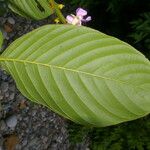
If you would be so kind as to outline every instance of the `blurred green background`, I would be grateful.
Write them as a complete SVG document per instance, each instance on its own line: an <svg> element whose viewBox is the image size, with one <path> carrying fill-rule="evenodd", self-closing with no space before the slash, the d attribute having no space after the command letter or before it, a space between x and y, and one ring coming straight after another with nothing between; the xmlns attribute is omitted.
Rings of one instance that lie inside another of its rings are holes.
<svg viewBox="0 0 150 150"><path fill-rule="evenodd" d="M105 33L116 37L130 44L136 48L143 53L146 57L150 59L150 0L64 0L62 3L64 2L68 13L75 13L76 8L81 7L88 11L88 15L92 15L92 21L89 23L87 23L87 26L91 27ZM147 117L133 121L114 126L102 128L89 128L75 124L76 123L69 122L68 131L69 129L70 140L72 143L72 150L75 143L80 143L87 140L87 138L90 143L90 147L91 150L150 150L150 115Z"/></svg>

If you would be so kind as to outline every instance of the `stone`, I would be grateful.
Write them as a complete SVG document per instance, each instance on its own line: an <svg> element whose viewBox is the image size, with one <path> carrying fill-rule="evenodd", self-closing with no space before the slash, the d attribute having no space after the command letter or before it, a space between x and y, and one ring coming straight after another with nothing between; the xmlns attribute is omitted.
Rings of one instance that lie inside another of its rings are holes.
<svg viewBox="0 0 150 150"><path fill-rule="evenodd" d="M1 90L4 92L7 92L9 87L8 83L6 82L2 82L1 86Z"/></svg>
<svg viewBox="0 0 150 150"><path fill-rule="evenodd" d="M8 17L7 21L9 21L7 22L13 25L15 24L15 20L11 17Z"/></svg>
<svg viewBox="0 0 150 150"><path fill-rule="evenodd" d="M10 93L9 92L8 90L6 93L5 91L5 97L8 98Z"/></svg>
<svg viewBox="0 0 150 150"><path fill-rule="evenodd" d="M2 146L0 146L0 150L4 150Z"/></svg>
<svg viewBox="0 0 150 150"><path fill-rule="evenodd" d="M6 129L7 127L6 128L6 124L3 119L2 121L1 119L0 124L0 130L2 130L2 131Z"/></svg>
<svg viewBox="0 0 150 150"><path fill-rule="evenodd" d="M9 100L13 100L15 96L15 93L11 93L9 96Z"/></svg>
<svg viewBox="0 0 150 150"><path fill-rule="evenodd" d="M26 146L28 144L28 140L26 139L25 138L22 142L22 146Z"/></svg>
<svg viewBox="0 0 150 150"><path fill-rule="evenodd" d="M1 100L5 97L3 95L0 95L0 100Z"/></svg>
<svg viewBox="0 0 150 150"><path fill-rule="evenodd" d="M17 124L17 116L15 115L13 115L11 116L6 119L6 123L9 128L15 128Z"/></svg>
<svg viewBox="0 0 150 150"><path fill-rule="evenodd" d="M13 84L11 84L9 88L10 91L14 92L16 90L16 86Z"/></svg>

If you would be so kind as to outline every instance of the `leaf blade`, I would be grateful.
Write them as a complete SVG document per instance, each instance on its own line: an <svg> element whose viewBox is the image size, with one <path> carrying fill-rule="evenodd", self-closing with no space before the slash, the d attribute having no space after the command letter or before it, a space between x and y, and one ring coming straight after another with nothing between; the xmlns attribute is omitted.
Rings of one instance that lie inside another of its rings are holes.
<svg viewBox="0 0 150 150"><path fill-rule="evenodd" d="M49 4L47 0L37 0L39 1L32 0L28 1L24 0L18 0L20 1L16 0L10 0L9 3L9 8L16 13L22 16L27 18L31 18L37 20L43 19L51 15L52 13L53 15L53 10L51 9Z"/></svg>
<svg viewBox="0 0 150 150"><path fill-rule="evenodd" d="M0 49L2 47L3 41L3 35L1 31L0 32Z"/></svg>
<svg viewBox="0 0 150 150"><path fill-rule="evenodd" d="M148 114L150 109L150 104L148 91L150 91L150 63L144 56L129 45L117 39L91 29L83 27L77 27L69 25L49 25L40 28L26 35L12 44L3 54L0 59L1 63L10 70L12 61L16 67L16 71L10 73L13 74L15 79L18 77L17 83L19 88L20 80L24 82L23 84L26 89L32 89L29 97L34 101L38 100L38 102L49 107L61 115L74 121L83 124L87 124L97 126L107 126L138 118ZM21 77L14 75L16 74L20 74L19 68L24 68ZM24 95L28 95L24 88ZM34 37L40 37L38 39ZM26 74L26 77L22 76ZM133 79L134 76L136 80Z"/></svg>

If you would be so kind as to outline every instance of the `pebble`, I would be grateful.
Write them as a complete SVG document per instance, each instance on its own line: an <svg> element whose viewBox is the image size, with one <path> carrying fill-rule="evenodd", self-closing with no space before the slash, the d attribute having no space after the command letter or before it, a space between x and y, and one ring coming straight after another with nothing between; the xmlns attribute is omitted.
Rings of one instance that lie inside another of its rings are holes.
<svg viewBox="0 0 150 150"><path fill-rule="evenodd" d="M2 95L0 95L0 100L2 100L4 96Z"/></svg>
<svg viewBox="0 0 150 150"><path fill-rule="evenodd" d="M4 139L3 136L2 138L0 134L0 146L2 150L3 148Z"/></svg>
<svg viewBox="0 0 150 150"><path fill-rule="evenodd" d="M8 79L8 76L7 76L5 71L3 71L1 78L4 82L5 81Z"/></svg>
<svg viewBox="0 0 150 150"><path fill-rule="evenodd" d="M6 31L2 31L3 35L3 37L4 39L9 40L9 37L7 32Z"/></svg>
<svg viewBox="0 0 150 150"><path fill-rule="evenodd" d="M5 91L5 97L8 98L10 93L9 92L8 90L6 93Z"/></svg>
<svg viewBox="0 0 150 150"><path fill-rule="evenodd" d="M4 24L6 22L6 18L2 17L0 17L1 23L2 24Z"/></svg>
<svg viewBox="0 0 150 150"><path fill-rule="evenodd" d="M4 150L2 146L0 146L0 150Z"/></svg>
<svg viewBox="0 0 150 150"><path fill-rule="evenodd" d="M0 124L0 130L5 130L6 128L6 124L3 119L2 121L1 119Z"/></svg>
<svg viewBox="0 0 150 150"><path fill-rule="evenodd" d="M7 92L9 87L8 82L2 82L1 87L1 88L3 92Z"/></svg>
<svg viewBox="0 0 150 150"><path fill-rule="evenodd" d="M15 20L11 17L8 17L7 21L9 21L7 22L13 25L15 24Z"/></svg>
<svg viewBox="0 0 150 150"><path fill-rule="evenodd" d="M24 139L22 142L22 146L26 146L28 142L27 139Z"/></svg>
<svg viewBox="0 0 150 150"><path fill-rule="evenodd" d="M9 128L15 128L17 124L17 117L14 115L11 116L6 119L6 123Z"/></svg>
<svg viewBox="0 0 150 150"><path fill-rule="evenodd" d="M9 100L13 100L15 96L15 93L11 93L9 96Z"/></svg>
<svg viewBox="0 0 150 150"><path fill-rule="evenodd" d="M12 84L9 86L9 90L13 92L15 91L16 87L14 84Z"/></svg>

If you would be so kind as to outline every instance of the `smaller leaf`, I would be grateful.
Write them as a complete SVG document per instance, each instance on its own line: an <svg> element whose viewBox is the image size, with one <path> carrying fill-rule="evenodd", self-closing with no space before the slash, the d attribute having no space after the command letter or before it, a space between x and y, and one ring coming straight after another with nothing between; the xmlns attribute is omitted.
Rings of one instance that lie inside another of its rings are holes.
<svg viewBox="0 0 150 150"><path fill-rule="evenodd" d="M32 0L28 1L24 0L16 1L18 0L9 0L9 8L16 13L22 16L23 17L27 18L31 18L37 20L43 19L51 15L52 13L53 15L53 11L49 5L49 2L46 0Z"/></svg>
<svg viewBox="0 0 150 150"><path fill-rule="evenodd" d="M0 32L0 49L2 47L3 41L3 36L1 30Z"/></svg>

